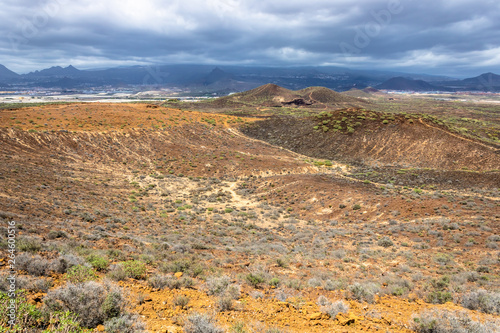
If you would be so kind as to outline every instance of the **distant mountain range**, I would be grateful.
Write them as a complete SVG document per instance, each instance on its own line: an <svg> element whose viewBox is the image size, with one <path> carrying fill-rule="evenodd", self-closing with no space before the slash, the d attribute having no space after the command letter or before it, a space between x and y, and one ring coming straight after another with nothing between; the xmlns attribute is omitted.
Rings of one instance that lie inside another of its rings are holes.
<svg viewBox="0 0 500 333"><path fill-rule="evenodd" d="M444 81L436 81L431 83L421 80L416 80L406 77L394 77L376 86L377 89L403 91L475 91L500 92L500 76L492 73L486 73L479 76L462 80Z"/></svg>
<svg viewBox="0 0 500 333"><path fill-rule="evenodd" d="M0 80L5 79L3 80L15 79L19 77L20 75L10 70L4 66L0 64Z"/></svg>
<svg viewBox="0 0 500 333"><path fill-rule="evenodd" d="M370 87L385 90L414 91L483 91L500 92L500 76L492 73L483 74L477 77L461 80L440 76L369 70L354 70L338 67L264 67L189 65L133 66L91 70L80 70L72 66L65 67L57 66L42 70L20 75L0 64L0 87L14 89L39 88L50 88L66 90L83 90L102 87L127 87L135 90L150 89L151 86L169 88L175 87L193 94L211 94L226 95L232 92L246 91L268 83L275 84L291 90L298 90L313 86L320 86L339 91L346 91L354 88L359 89Z"/></svg>
<svg viewBox="0 0 500 333"><path fill-rule="evenodd" d="M421 80L415 80L407 78L401 77L394 77L375 87L378 89L388 90L411 91L426 91L443 90L433 85L425 81Z"/></svg>

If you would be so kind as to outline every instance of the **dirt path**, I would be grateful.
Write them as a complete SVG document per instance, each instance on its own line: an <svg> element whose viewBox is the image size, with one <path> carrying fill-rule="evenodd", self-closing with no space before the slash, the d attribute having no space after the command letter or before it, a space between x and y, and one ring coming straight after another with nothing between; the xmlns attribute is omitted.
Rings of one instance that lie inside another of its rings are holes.
<svg viewBox="0 0 500 333"><path fill-rule="evenodd" d="M453 133L434 126L433 126L422 121L422 119L419 119L419 122L423 125L430 128L438 130L452 136L462 140L471 142L472 143L477 144L484 147L495 151L500 150L496 148L480 142L475 140L469 139L459 135Z"/></svg>
<svg viewBox="0 0 500 333"><path fill-rule="evenodd" d="M286 152L296 157L297 158L304 159L308 159L309 157L297 153L292 151L285 148L276 146L262 140L252 138L241 133L238 129L234 128L227 128L228 132L239 137L249 141L255 142L266 146L276 148Z"/></svg>
<svg viewBox="0 0 500 333"><path fill-rule="evenodd" d="M328 109L328 106L325 104L321 102L317 102L322 105L323 105L324 109ZM312 94L312 92L308 94L310 95L308 96L311 101L313 101Z"/></svg>

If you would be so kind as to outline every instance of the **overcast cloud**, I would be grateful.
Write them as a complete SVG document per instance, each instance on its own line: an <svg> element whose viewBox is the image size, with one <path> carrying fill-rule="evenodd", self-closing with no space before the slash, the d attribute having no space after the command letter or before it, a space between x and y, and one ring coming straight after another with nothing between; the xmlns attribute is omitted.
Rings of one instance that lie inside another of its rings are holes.
<svg viewBox="0 0 500 333"><path fill-rule="evenodd" d="M0 0L0 63L17 72L23 73L56 65L66 66L70 64L81 69L126 65L172 63L194 63L293 66L302 65L331 65L358 68L384 69L454 75L478 74L487 71L500 73L500 2L496 0L273 0L266 1L258 0L100 0Z"/></svg>

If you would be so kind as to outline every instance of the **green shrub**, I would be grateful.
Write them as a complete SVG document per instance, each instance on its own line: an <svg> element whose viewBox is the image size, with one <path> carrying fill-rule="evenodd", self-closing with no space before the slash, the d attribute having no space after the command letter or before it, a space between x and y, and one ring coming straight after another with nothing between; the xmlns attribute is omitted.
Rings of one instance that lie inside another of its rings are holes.
<svg viewBox="0 0 500 333"><path fill-rule="evenodd" d="M434 261L442 265L446 265L449 264L453 262L453 257L451 254L443 253L437 253L434 257Z"/></svg>
<svg viewBox="0 0 500 333"><path fill-rule="evenodd" d="M251 285L256 288L259 284L264 282L264 277L263 277L259 274L249 273L249 274L245 276L246 281Z"/></svg>
<svg viewBox="0 0 500 333"><path fill-rule="evenodd" d="M67 273L66 274L67 279L72 283L82 283L84 282L96 280L98 277L93 269L89 267L82 265L77 265L68 269Z"/></svg>
<svg viewBox="0 0 500 333"><path fill-rule="evenodd" d="M90 333L92 331L85 329L83 329L78 322L76 315L75 315L68 311L63 312L57 311L46 315L50 317L48 322L49 328L41 333L51 333L55 332L66 333L82 333L86 332Z"/></svg>
<svg viewBox="0 0 500 333"><path fill-rule="evenodd" d="M36 308L36 306L28 303L25 291L17 291L15 299L16 309L16 324L8 331L3 331L2 328L10 326L9 321L10 319L8 315L11 312L8 308L10 305L11 298L5 293L0 292L0 332L25 332L34 327L38 327L38 323L42 318L42 314L40 310Z"/></svg>
<svg viewBox="0 0 500 333"><path fill-rule="evenodd" d="M87 257L87 261L92 265L92 267L98 271L104 271L108 268L109 264L109 261L104 257L98 255L92 254Z"/></svg>
<svg viewBox="0 0 500 333"><path fill-rule="evenodd" d="M190 298L186 296L182 295L179 295L174 298L173 303L174 306L178 306L183 309L185 309L188 304L190 300Z"/></svg>
<svg viewBox="0 0 500 333"><path fill-rule="evenodd" d="M90 213L86 212L85 212L81 214L80 213L80 218L81 217L83 221L90 222L95 222L96 218L96 216Z"/></svg>
<svg viewBox="0 0 500 333"><path fill-rule="evenodd" d="M228 311L232 310L233 306L233 299L228 295L224 295L217 298L217 310L221 312Z"/></svg>
<svg viewBox="0 0 500 333"><path fill-rule="evenodd" d="M47 234L47 238L52 240L58 238L68 238L67 234L63 231L59 230L58 231L52 230Z"/></svg>
<svg viewBox="0 0 500 333"><path fill-rule="evenodd" d="M428 303L437 304L443 304L447 302L452 302L453 298L450 292L446 291L432 291L427 295L426 300Z"/></svg>
<svg viewBox="0 0 500 333"><path fill-rule="evenodd" d="M393 241L389 238L389 237L385 236L379 240L377 244L380 246L385 247L390 247L394 245Z"/></svg>
<svg viewBox="0 0 500 333"><path fill-rule="evenodd" d="M40 241L34 238L26 238L22 237L24 238L19 238L16 243L16 251L23 252L27 252L34 253L40 251L42 246Z"/></svg>
<svg viewBox="0 0 500 333"><path fill-rule="evenodd" d="M280 281L278 278L273 278L269 281L269 285L275 287L277 287L279 285Z"/></svg>
<svg viewBox="0 0 500 333"><path fill-rule="evenodd" d="M287 260L282 258L280 258L276 259L276 261L278 266L283 268L287 268L288 266Z"/></svg>
<svg viewBox="0 0 500 333"><path fill-rule="evenodd" d="M140 261L136 260L131 260L121 263L122 266L125 273L126 273L127 277L135 279L141 279L145 278L147 270L146 265L146 264Z"/></svg>
<svg viewBox="0 0 500 333"><path fill-rule="evenodd" d="M123 300L122 297L121 292L117 290L113 290L115 291L110 291L106 296L101 306L102 311L106 317L107 318L112 318L116 317L121 313Z"/></svg>

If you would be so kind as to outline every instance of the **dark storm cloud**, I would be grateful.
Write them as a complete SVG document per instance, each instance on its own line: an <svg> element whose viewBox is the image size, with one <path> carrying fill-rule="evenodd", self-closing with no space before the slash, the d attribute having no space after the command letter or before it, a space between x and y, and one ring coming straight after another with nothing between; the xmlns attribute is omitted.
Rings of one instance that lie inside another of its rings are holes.
<svg viewBox="0 0 500 333"><path fill-rule="evenodd" d="M151 63L167 63L182 62L275 65L318 65L329 64L353 67L389 68L411 70L426 70L441 68L445 72L455 68L462 69L500 71L500 6L496 0L423 0L360 0L356 1L338 0L261 1L253 0L175 0L171 1L149 0L105 0L98 2L87 0L19 0L15 2L1 0L0 31L4 37L0 40L0 63L20 72L56 65L72 64L80 68Z"/></svg>

